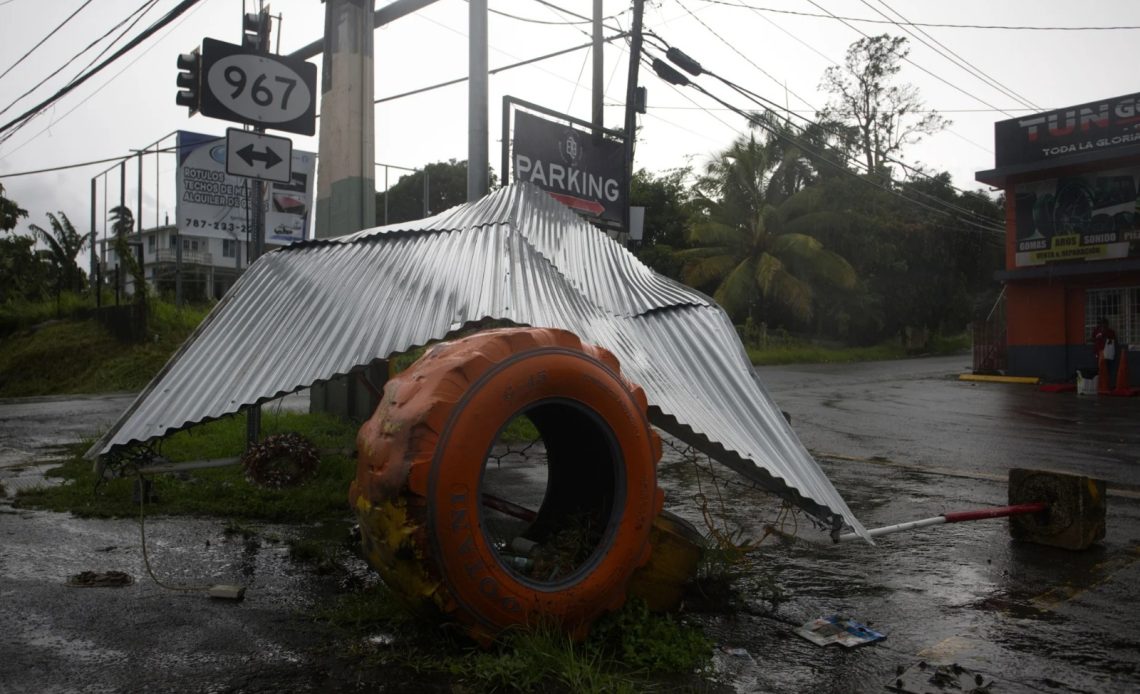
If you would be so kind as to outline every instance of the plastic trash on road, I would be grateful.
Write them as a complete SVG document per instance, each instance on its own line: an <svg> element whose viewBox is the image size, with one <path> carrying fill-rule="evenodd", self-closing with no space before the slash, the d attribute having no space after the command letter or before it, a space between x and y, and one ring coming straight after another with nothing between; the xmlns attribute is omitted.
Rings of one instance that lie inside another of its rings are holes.
<svg viewBox="0 0 1140 694"><path fill-rule="evenodd" d="M836 643L848 648L885 639L885 634L873 630L865 625L848 618L838 615L813 619L796 629L795 633L819 646L825 646Z"/></svg>

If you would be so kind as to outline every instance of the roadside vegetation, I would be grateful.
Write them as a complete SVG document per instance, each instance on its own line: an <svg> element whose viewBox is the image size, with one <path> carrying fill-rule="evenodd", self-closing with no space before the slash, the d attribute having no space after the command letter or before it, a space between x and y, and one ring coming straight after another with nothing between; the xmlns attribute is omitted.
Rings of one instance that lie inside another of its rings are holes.
<svg viewBox="0 0 1140 694"><path fill-rule="evenodd" d="M65 292L57 303L54 299L35 302L10 302L0 306L0 381L0 397L134 391L144 387L205 317L209 306L178 308L159 299L148 302L147 340L135 343L120 342L90 314L95 305L92 298Z"/></svg>

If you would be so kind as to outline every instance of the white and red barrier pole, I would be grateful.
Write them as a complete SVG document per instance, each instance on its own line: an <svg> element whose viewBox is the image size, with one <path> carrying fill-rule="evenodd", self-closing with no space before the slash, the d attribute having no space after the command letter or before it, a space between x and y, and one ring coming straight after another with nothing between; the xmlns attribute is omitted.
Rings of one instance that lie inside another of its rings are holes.
<svg viewBox="0 0 1140 694"><path fill-rule="evenodd" d="M1042 502L1034 502L1001 507L947 513L937 516L868 530L870 537L876 537L919 528L951 523L997 518L1038 513L1048 510L1049 504ZM837 542L860 538L854 533L847 533L838 536Z"/></svg>

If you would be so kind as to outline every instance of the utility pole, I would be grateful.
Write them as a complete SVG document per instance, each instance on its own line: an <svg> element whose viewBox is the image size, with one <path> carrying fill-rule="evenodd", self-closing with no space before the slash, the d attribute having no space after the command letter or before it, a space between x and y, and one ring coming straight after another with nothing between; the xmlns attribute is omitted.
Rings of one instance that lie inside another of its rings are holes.
<svg viewBox="0 0 1140 694"><path fill-rule="evenodd" d="M91 199L90 204L90 223L91 227L90 238L90 251L91 255L90 266L90 274L89 281L94 288L95 292L96 308L101 307L101 284L97 269L98 260L97 237L97 219L96 215L97 193L97 178L92 176L90 188Z"/></svg>
<svg viewBox="0 0 1140 694"><path fill-rule="evenodd" d="M604 88L603 24L602 20L603 8L603 0L594 0L593 7L592 38L593 42L592 53L592 116L591 121L594 127L593 136L596 142L601 140L604 126L604 110L603 106Z"/></svg>
<svg viewBox="0 0 1140 694"><path fill-rule="evenodd" d="M628 199L632 181L633 169L634 144L636 133L637 91L639 66L642 43L642 27L644 0L633 0L633 13L628 77L625 110L625 152L624 163L626 179L625 183L627 196L627 200L623 214L623 229L627 234L630 230L630 212Z"/></svg>
<svg viewBox="0 0 1140 694"><path fill-rule="evenodd" d="M488 113L488 11L487 0L469 0L469 132L467 178L467 202L473 202L488 193L489 144Z"/></svg>
<svg viewBox="0 0 1140 694"><path fill-rule="evenodd" d="M374 121L373 86L374 79L373 38L375 15L372 0L325 0L325 34L320 46L323 50L315 238L331 238L376 226ZM362 420L370 416L379 399L358 378L366 379L373 386L382 386L387 376L386 362L373 362L362 374L339 377L314 385L310 391L310 410L330 413L347 419Z"/></svg>
<svg viewBox="0 0 1140 694"><path fill-rule="evenodd" d="M322 82L315 238L331 238L374 226L376 222L375 205L373 73L373 0L326 0L324 51Z"/></svg>

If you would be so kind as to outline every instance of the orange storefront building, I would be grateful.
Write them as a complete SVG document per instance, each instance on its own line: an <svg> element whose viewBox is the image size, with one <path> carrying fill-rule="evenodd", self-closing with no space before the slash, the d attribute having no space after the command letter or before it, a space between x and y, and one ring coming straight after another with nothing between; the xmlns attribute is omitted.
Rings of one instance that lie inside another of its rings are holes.
<svg viewBox="0 0 1140 694"><path fill-rule="evenodd" d="M976 180L1004 190L1006 215L1005 266L995 277L1005 285L1005 372L1011 375L1036 376L1054 382L1074 379L1077 370L1097 367L1090 337L1096 322L1105 317L1117 334L1119 351L1135 346L1128 356L1130 385L1140 384L1140 173L1140 95L1136 93L995 123L995 169L977 172Z"/></svg>

